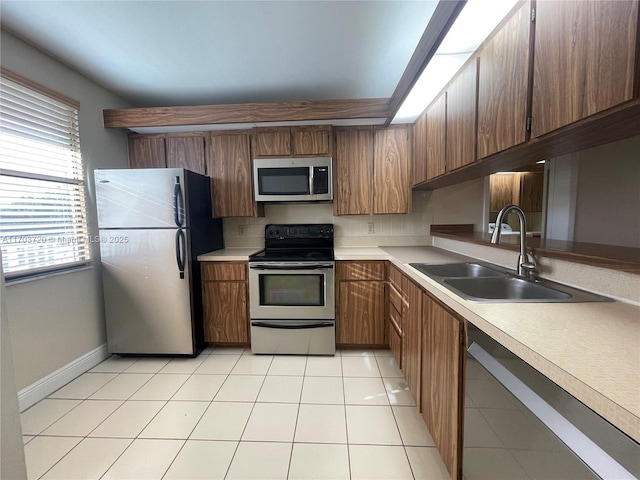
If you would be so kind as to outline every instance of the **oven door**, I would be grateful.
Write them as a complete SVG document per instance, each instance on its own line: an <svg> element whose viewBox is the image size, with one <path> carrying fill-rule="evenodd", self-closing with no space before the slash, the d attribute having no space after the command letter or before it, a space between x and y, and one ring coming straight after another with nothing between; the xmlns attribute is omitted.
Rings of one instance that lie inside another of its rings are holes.
<svg viewBox="0 0 640 480"><path fill-rule="evenodd" d="M251 319L264 320L300 319L307 320L316 319L335 320L334 279L334 262L249 262L250 314Z"/></svg>

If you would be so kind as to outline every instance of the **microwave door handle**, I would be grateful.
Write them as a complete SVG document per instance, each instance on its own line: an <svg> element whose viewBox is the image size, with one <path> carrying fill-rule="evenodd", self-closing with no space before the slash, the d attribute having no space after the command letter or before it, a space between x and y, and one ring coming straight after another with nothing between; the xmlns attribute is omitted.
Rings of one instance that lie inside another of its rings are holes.
<svg viewBox="0 0 640 480"><path fill-rule="evenodd" d="M309 176L309 191L311 195L315 194L314 189L314 168L315 167L311 166L308 168L310 169Z"/></svg>

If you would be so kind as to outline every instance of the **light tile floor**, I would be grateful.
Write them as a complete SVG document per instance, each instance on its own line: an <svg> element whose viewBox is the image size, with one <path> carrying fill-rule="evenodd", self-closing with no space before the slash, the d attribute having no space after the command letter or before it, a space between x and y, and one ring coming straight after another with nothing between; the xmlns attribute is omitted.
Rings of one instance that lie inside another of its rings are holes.
<svg viewBox="0 0 640 480"><path fill-rule="evenodd" d="M448 474L419 415L406 385L389 351L340 351L333 357L253 356L249 349L206 349L198 358L188 359L111 357L23 413L22 420L29 479L241 479L350 479L357 480L448 479Z"/></svg>

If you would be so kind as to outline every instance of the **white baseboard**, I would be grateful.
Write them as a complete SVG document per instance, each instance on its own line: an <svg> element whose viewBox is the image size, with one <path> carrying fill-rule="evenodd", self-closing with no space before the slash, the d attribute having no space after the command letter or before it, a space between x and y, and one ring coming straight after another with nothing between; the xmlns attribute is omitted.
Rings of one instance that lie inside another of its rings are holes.
<svg viewBox="0 0 640 480"><path fill-rule="evenodd" d="M43 399L80 375L98 364L110 356L106 343L85 354L43 378L19 391L18 396L20 411L22 412L39 401Z"/></svg>

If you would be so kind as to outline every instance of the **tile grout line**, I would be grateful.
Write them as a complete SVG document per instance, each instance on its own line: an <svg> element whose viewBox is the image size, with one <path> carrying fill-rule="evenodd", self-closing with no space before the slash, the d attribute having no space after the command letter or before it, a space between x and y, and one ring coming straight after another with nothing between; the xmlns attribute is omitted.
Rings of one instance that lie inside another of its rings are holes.
<svg viewBox="0 0 640 480"><path fill-rule="evenodd" d="M346 436L347 454L348 467L349 475L349 479L353 478L352 477L351 452L349 437L349 433L347 413L346 394L346 390L344 380L344 370L343 366L342 355L341 356L340 366L341 368L341 378L343 390L343 398L344 412Z"/></svg>
<svg viewBox="0 0 640 480"><path fill-rule="evenodd" d="M265 373L262 383L254 401L250 411L243 429L237 442L236 447L230 461L224 476L225 480L229 474L232 465L235 458L244 434L252 414L255 408L256 403L261 390L266 380L267 374ZM230 371L229 375L231 375L231 371L233 370L244 354L244 352L242 353ZM267 373L273 362L274 357L273 355L268 368L267 369Z"/></svg>
<svg viewBox="0 0 640 480"><path fill-rule="evenodd" d="M184 441L180 448L162 475L162 480L165 477L186 445L189 439L193 433L204 416L209 407L213 403L213 399L224 383L228 377L228 374L227 376L220 386L207 406L202 412L198 420L194 423L193 427L189 433L184 440ZM175 392L167 402L167 404L171 401L173 401L173 399L178 392L187 382L190 379L194 376L197 369L210 357L211 353L209 353L205 359L189 374L185 380Z"/></svg>
<svg viewBox="0 0 640 480"><path fill-rule="evenodd" d="M306 375L306 371L308 360L308 354L305 357L305 364L303 373L302 378L302 385L300 390L300 394L298 400L298 405L296 417L296 421L294 427L293 436L291 444L291 450L289 458L289 462L287 470L287 480L291 473L291 467L293 456L293 452L295 444L295 440L299 418L300 411L302 403L302 398L303 394Z"/></svg>

